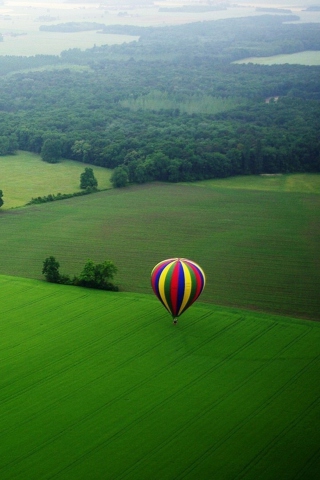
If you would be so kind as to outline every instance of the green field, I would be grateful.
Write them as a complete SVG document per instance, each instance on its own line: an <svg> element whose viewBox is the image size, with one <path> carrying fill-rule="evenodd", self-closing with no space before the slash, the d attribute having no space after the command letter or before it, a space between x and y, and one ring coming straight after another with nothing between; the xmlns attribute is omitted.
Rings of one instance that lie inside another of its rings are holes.
<svg viewBox="0 0 320 480"><path fill-rule="evenodd" d="M207 285L202 297L203 301L216 304L251 308L305 318L319 319L320 303L319 289L320 281L320 229L319 218L320 196L316 194L223 188L154 183L146 185L110 190L83 197L17 209L0 211L0 228L1 274L41 279L42 261L52 254L61 263L61 273L79 274L88 258L98 262L111 259L119 269L116 280L121 290L142 293L150 293L150 272L157 262L174 256L190 258L199 263L207 273Z"/></svg>
<svg viewBox="0 0 320 480"><path fill-rule="evenodd" d="M12 156L0 157L0 187L4 195L0 219L0 480L318 480L320 468L320 221L320 175L302 174L245 176L179 184L155 182L118 189L111 188L110 170L64 159L55 166L42 161L39 155L20 151ZM16 0L0 3L0 55L58 54L64 49L130 41L135 38L86 32L64 34L38 31L41 24L80 21L164 26L211 19L257 15L255 3L265 5L265 1L228 6L225 11L201 15L158 11L159 5L177 5L169 0L143 8L130 9L125 2L79 3L75 0ZM199 263L206 273L206 286L199 300L179 318L177 325L152 292L149 276L154 265L167 257L187 257ZM41 271L45 258L52 255L60 262L60 274L79 275L88 258L98 263L111 259L119 270L114 280L120 292L109 292L45 282ZM155 91L127 102L126 107L157 110L159 106L187 112L214 112L231 108L239 99L223 100L210 96L174 97ZM80 192L80 175L86 166L93 167L100 191L93 194L39 204L25 205L33 197ZM320 64L317 51L303 60L303 53L278 58L278 63ZM283 0L297 13L304 7L303 0ZM320 11L301 14L301 20L320 21ZM172 77L178 92L184 88L183 76Z"/></svg>
<svg viewBox="0 0 320 480"><path fill-rule="evenodd" d="M262 174L262 175L250 176L238 176L221 179L213 179L200 182L194 182L193 185L216 188L216 187L238 189L283 192L308 193L320 194L320 174Z"/></svg>
<svg viewBox="0 0 320 480"><path fill-rule="evenodd" d="M62 479L66 480L165 479L244 479L249 480L300 479L317 480L320 466L319 393L320 324L197 303L186 312L175 327L161 304L151 295L105 292L55 285L39 281L0 276L1 325L0 401L1 405L0 479L5 480Z"/></svg>
<svg viewBox="0 0 320 480"><path fill-rule="evenodd" d="M64 159L59 164L50 164L42 161L40 156L29 152L20 152L16 155L4 156L0 157L0 187L3 191L4 196L3 199L5 203L2 208L4 210L19 206L23 206L34 197L45 196L49 194L66 193L73 193L80 190L80 176L86 167L93 168L94 174L98 181L98 188L102 189L111 187L110 178L112 172L107 169Z"/></svg>
<svg viewBox="0 0 320 480"><path fill-rule="evenodd" d="M95 46L121 44L133 41L138 40L138 37L122 35L115 35L99 34L95 32L64 33L46 32L31 32L27 34L7 39L3 42L0 42L0 55L16 55L20 56L43 55L49 54L52 55L60 55L61 52L72 48L79 48L84 50Z"/></svg>
<svg viewBox="0 0 320 480"><path fill-rule="evenodd" d="M285 64L291 64L310 65L308 66L316 65L320 65L320 51L306 51L298 53L276 55L268 57L252 57L240 60L232 63L240 64L244 64L251 63L264 65Z"/></svg>

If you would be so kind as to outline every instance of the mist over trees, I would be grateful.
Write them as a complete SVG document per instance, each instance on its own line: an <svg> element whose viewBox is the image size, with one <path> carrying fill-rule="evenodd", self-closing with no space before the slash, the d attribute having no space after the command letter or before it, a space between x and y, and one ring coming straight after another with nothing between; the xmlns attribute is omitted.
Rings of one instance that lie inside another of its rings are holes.
<svg viewBox="0 0 320 480"><path fill-rule="evenodd" d="M266 56L310 50L320 50L320 24L297 24L283 23L296 18L288 15L262 15L258 17L202 22L172 27L138 27L115 25L102 27L103 32L140 35L140 41L119 45L97 47L84 51L73 49L63 52L60 56L0 57L0 154L10 154L19 149L40 153L45 161L57 161L62 157L114 169L114 185L123 186L130 182L142 183L154 180L177 182L244 174L299 172L320 172L320 67L296 65L237 65L230 62L251 56ZM32 69L41 66L62 64L63 68L38 71Z"/></svg>

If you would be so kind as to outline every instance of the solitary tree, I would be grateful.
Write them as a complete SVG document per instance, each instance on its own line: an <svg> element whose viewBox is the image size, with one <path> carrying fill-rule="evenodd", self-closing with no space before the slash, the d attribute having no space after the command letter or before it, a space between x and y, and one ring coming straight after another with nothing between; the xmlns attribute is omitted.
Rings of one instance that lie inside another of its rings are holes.
<svg viewBox="0 0 320 480"><path fill-rule="evenodd" d="M113 186L117 188L119 188L127 186L129 180L128 175L127 169L122 166L117 166L114 170L111 176L110 180Z"/></svg>
<svg viewBox="0 0 320 480"><path fill-rule="evenodd" d="M60 283L60 276L59 269L60 265L58 261L52 255L44 260L43 265L42 273L45 275L47 281L53 283Z"/></svg>
<svg viewBox="0 0 320 480"><path fill-rule="evenodd" d="M3 198L3 193L1 189L0 192L0 208L2 206L4 202L3 201L2 196Z"/></svg>
<svg viewBox="0 0 320 480"><path fill-rule="evenodd" d="M2 136L1 134L0 139L0 155L4 155L8 154L9 146L9 140L7 136Z"/></svg>
<svg viewBox="0 0 320 480"><path fill-rule="evenodd" d="M94 175L92 168L90 168L86 167L84 172L80 175L80 188L82 189L93 188L93 189L97 188L98 184L97 180Z"/></svg>
<svg viewBox="0 0 320 480"><path fill-rule="evenodd" d="M59 139L55 138L52 138L45 140L41 149L41 159L49 163L58 163L60 158L61 158L61 143Z"/></svg>

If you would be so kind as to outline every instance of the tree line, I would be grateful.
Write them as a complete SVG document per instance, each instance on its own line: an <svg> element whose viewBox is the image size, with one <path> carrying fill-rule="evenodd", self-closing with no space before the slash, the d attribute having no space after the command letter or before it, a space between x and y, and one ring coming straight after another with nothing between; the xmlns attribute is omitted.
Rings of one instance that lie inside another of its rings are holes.
<svg viewBox="0 0 320 480"><path fill-rule="evenodd" d="M61 284L78 286L103 290L118 291L118 287L114 285L112 281L117 271L117 268L110 259L98 264L89 259L85 264L79 276L75 276L71 277L68 275L60 273L60 264L54 256L50 256L45 259L43 263L42 273L48 282Z"/></svg>

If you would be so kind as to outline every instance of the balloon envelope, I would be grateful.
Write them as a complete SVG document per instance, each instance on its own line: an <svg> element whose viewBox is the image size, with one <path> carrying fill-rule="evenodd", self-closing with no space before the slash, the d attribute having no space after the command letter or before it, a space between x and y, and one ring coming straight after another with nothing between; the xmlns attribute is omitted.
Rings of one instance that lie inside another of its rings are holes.
<svg viewBox="0 0 320 480"><path fill-rule="evenodd" d="M205 275L201 267L194 262L190 260L182 258L171 258L158 263L153 269L151 273L151 284L154 292L159 299L172 316L176 318L180 315L195 302L203 290L205 285Z"/></svg>

